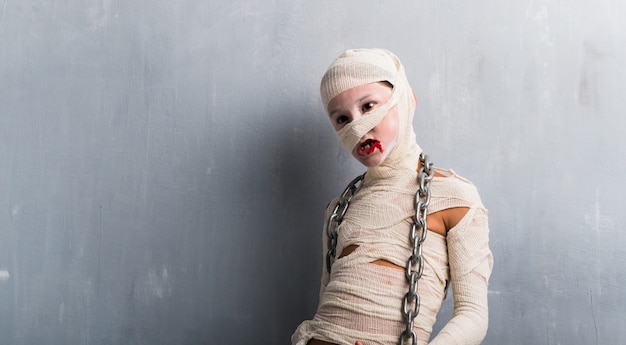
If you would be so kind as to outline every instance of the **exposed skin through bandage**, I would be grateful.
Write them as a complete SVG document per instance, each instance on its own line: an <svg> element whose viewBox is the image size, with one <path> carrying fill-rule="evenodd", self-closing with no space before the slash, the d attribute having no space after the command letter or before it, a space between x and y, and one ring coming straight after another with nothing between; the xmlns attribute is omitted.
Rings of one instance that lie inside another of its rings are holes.
<svg viewBox="0 0 626 345"><path fill-rule="evenodd" d="M377 148L382 154L384 151L380 142L376 140L370 139L365 142L365 143L361 145L357 148L357 153L361 156L365 156L373 153Z"/></svg>
<svg viewBox="0 0 626 345"><path fill-rule="evenodd" d="M447 230L455 227L462 218L466 215L469 210L469 207L453 207L440 211L434 212L428 215L430 222L429 230L439 234L443 236L447 236ZM386 260L380 259L372 262L372 264L394 268L401 270L405 269ZM359 246L353 244L345 247L338 258L342 258L353 253ZM436 176L440 177L444 176L439 173L435 173Z"/></svg>

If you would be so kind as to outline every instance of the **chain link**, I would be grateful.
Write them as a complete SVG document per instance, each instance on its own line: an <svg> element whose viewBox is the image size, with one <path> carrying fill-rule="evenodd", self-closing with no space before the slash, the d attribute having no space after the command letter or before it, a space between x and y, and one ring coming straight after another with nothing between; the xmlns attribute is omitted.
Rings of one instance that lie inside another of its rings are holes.
<svg viewBox="0 0 626 345"><path fill-rule="evenodd" d="M415 317L419 314L420 302L420 296L418 292L418 282L422 275L424 267L424 263L422 255L422 246L426 238L427 232L427 208L430 203L430 182L434 176L433 164L429 159L428 155L420 154L421 167L418 173L419 188L415 196L415 216L411 228L409 239L412 246L412 252L407 261L405 268L405 274L409 288L402 301L402 313L406 322L406 329L400 334L399 344L404 345L406 340L410 338L412 345L416 345L417 341L417 336L413 328Z"/></svg>
<svg viewBox="0 0 626 345"><path fill-rule="evenodd" d="M338 236L337 229L343 218L348 208L350 202L356 191L360 186L366 173L358 176L352 180L343 192L334 208L332 213L328 220L326 229L327 237L327 244L328 250L326 256L326 267L328 272L330 273L332 264L336 256L336 249Z"/></svg>
<svg viewBox="0 0 626 345"><path fill-rule="evenodd" d="M410 231L409 238L412 250L405 267L405 274L409 288L402 301L402 313L406 323L406 328L400 335L399 344L404 345L406 340L410 338L412 345L417 345L417 336L414 330L414 319L419 314L420 298L418 291L418 282L422 275L424 267L422 252L422 246L426 238L427 230L427 208L430 203L430 182L434 175L433 163L429 159L428 155L420 154L421 167L418 173L419 188L415 196L415 215ZM365 173L352 180L341 195L328 220L327 227L327 240L326 269L330 273L332 264L336 256L336 250L338 234L337 229L343 218L349 206L350 201L360 186L364 178Z"/></svg>

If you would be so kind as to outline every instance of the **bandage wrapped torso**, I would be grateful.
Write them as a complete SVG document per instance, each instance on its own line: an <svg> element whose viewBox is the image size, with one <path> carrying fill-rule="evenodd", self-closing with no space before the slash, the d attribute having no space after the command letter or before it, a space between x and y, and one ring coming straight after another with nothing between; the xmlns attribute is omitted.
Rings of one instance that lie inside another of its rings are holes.
<svg viewBox="0 0 626 345"><path fill-rule="evenodd" d="M408 236L413 208L413 199L418 184L408 179L392 188L387 184L383 189L367 179L350 204L369 204L353 213L349 207L339 230L337 252L350 245L358 245L356 251L334 261L330 275L324 270L321 283L319 307L313 319L302 323L292 337L292 345L303 345L313 338L337 344L354 344L355 340L362 340L366 345L381 344L396 344L405 325L401 312L402 299L408 288L403 270L372 264L375 260L385 260L404 268L411 251ZM452 280L455 308L454 317L430 344L478 344L484 339L487 323L487 282L492 268L492 259L488 244L487 213L473 185L450 170L437 170L445 177L435 177L431 183L431 204L427 212L431 213L454 207L469 207L467 214L448 234L447 238L429 230L423 247L424 271L418 285L421 303L415 326L419 344L427 344L445 293L446 281ZM357 225L367 209L381 216L366 219L380 219L380 224L386 224L386 218L402 213L407 216L392 226L378 227L375 221ZM326 239L323 231L324 254Z"/></svg>

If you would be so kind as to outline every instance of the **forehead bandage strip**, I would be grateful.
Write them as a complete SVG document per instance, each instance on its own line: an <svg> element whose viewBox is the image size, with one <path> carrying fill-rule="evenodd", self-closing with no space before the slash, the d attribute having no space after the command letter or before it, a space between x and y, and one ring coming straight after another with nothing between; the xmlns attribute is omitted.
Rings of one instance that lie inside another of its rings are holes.
<svg viewBox="0 0 626 345"><path fill-rule="evenodd" d="M387 81L396 87L398 74L401 65L397 57L387 50L379 49L352 49L346 51L336 58L328 68L322 79L320 86L320 95L325 108L327 111L328 104L333 98L342 92L354 87L381 81Z"/></svg>
<svg viewBox="0 0 626 345"><path fill-rule="evenodd" d="M337 132L337 134L343 147L349 152L351 152L359 142L363 136L364 136L381 122L391 108L397 104L398 98L398 93L395 89L388 101L383 106L366 113L359 118L349 123Z"/></svg>

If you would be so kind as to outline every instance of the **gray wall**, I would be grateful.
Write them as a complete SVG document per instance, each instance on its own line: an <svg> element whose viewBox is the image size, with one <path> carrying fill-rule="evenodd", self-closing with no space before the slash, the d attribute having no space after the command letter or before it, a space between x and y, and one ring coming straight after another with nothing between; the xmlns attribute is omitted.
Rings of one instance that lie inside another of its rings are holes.
<svg viewBox="0 0 626 345"><path fill-rule="evenodd" d="M476 183L490 212L492 246L496 261L490 287L490 329L484 344L626 344L626 241L624 109L626 81L626 2L619 0L519 1L228 1L104 0L36 1L0 0L0 344L286 344L295 326L315 312L320 266L320 230L324 205L362 169L341 150L324 115L317 93L320 76L336 54L350 47L385 47L400 55L419 100L415 123L420 143L439 166L450 167ZM450 316L449 300L441 318Z"/></svg>

